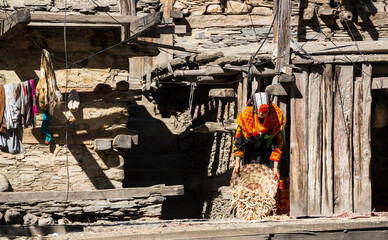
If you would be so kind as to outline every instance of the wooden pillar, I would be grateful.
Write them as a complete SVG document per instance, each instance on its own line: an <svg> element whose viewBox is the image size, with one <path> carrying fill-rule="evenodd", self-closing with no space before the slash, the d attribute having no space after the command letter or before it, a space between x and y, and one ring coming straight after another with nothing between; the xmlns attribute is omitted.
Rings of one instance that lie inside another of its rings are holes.
<svg viewBox="0 0 388 240"><path fill-rule="evenodd" d="M322 98L322 192L321 215L329 215L333 214L333 197L334 199L333 190L333 156L332 147L333 143L332 139L333 135L333 64L326 64L324 67L321 100Z"/></svg>
<svg viewBox="0 0 388 240"><path fill-rule="evenodd" d="M237 93L237 113L236 115L240 114L240 112L241 114L244 108L243 107L243 83L241 75L239 75L240 81L238 82Z"/></svg>
<svg viewBox="0 0 388 240"><path fill-rule="evenodd" d="M354 173L353 178L354 190L353 188L354 204L354 212L361 213L366 213L371 211L372 205L371 201L372 195L370 172L371 150L370 142L371 122L371 106L372 100L371 93L372 71L372 66L367 64L363 64L362 69L362 76L355 81L354 92L354 98L353 139Z"/></svg>
<svg viewBox="0 0 388 240"><path fill-rule="evenodd" d="M354 75L353 70L353 66L344 65L335 67L334 101L334 134L333 138L334 166L334 213L336 214L353 211L353 181L352 176L353 164L352 157L353 153L352 134L353 110L353 81Z"/></svg>
<svg viewBox="0 0 388 240"><path fill-rule="evenodd" d="M282 69L285 64L289 64L290 58L290 42L291 20L291 0L279 0L278 5L279 5L278 18L277 47L277 57L275 69L278 73ZM276 9L273 10L276 11Z"/></svg>
<svg viewBox="0 0 388 240"><path fill-rule="evenodd" d="M307 141L305 135L307 122L306 121L307 104L308 98L307 92L308 82L308 65L303 65L301 73L295 73L295 84L292 88L291 93L291 104L290 109L291 113L290 122L290 193L290 216L306 216L308 204L307 201L307 164L306 153Z"/></svg>
<svg viewBox="0 0 388 240"><path fill-rule="evenodd" d="M242 91L242 109L243 109L247 106L248 96L249 98L248 93L248 76L244 73L243 72Z"/></svg>
<svg viewBox="0 0 388 240"><path fill-rule="evenodd" d="M320 215L321 211L321 185L322 171L321 173L322 161L321 149L322 141L322 115L321 92L322 77L323 73L321 65L315 65L311 67L308 84L308 99L307 120L308 124L307 135L308 142L306 146L307 150L308 173L307 181L308 179L308 215Z"/></svg>

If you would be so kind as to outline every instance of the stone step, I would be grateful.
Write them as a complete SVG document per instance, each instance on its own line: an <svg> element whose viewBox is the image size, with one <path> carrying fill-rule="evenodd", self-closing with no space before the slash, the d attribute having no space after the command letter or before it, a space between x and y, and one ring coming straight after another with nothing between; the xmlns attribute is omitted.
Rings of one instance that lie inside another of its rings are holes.
<svg viewBox="0 0 388 240"><path fill-rule="evenodd" d="M135 170L125 170L125 176L123 182L123 186L127 187L132 186L147 186L143 184L150 184L149 186L157 184L167 184L171 185L178 184L184 184L184 170L180 169L161 169L157 170L145 169L137 169Z"/></svg>
<svg viewBox="0 0 388 240"><path fill-rule="evenodd" d="M178 154L153 154L151 155L126 155L124 168L125 170L146 169L168 169L175 168L179 169L183 168L184 164L184 160L182 155Z"/></svg>

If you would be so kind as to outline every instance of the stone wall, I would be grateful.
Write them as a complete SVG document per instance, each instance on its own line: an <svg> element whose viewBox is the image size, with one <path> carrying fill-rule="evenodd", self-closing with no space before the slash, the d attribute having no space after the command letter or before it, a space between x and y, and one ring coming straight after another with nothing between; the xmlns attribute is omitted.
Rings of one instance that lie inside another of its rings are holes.
<svg viewBox="0 0 388 240"><path fill-rule="evenodd" d="M146 188L111 190L90 191L76 192L52 192L22 193L0 193L0 224L14 224L37 225L60 224L68 224L74 222L82 222L109 221L147 219L155 219L160 218L162 211L162 205L167 196L175 196L183 194L183 186L173 186L171 187L160 185Z"/></svg>
<svg viewBox="0 0 388 240"><path fill-rule="evenodd" d="M49 146L44 144L44 136L40 131L42 116L42 110L38 108L37 124L35 129L30 128L24 129L23 143L26 149L24 153L14 155L0 152L0 173L7 177L14 191L62 191L67 189L67 181L65 137L65 119L68 119L68 156L70 187L70 191L116 188L122 188L122 181L124 177L124 151L109 151L99 152L95 151L93 143L96 138L105 138L112 139L119 134L130 134L127 125L129 115L128 110L129 102L134 101L134 97L128 92L122 92L115 90L116 82L128 80L128 57L124 55L116 55L112 52L101 54L81 62L67 71L67 77L64 69L63 36L63 28L48 28L30 27L18 32L10 39L2 42L0 66L0 84L16 83L32 79L37 83L40 75L40 67L41 49L45 48L49 51L53 58L58 86L63 93L67 82L68 88L77 88L80 95L80 106L77 112L65 111L65 104L60 104L54 114L50 116L50 130L53 136L53 140ZM120 35L118 29L77 29L73 28L68 30L69 62L74 62L86 57L115 42L119 42ZM112 86L113 90L110 94L98 95L92 91L99 84L106 84Z"/></svg>
<svg viewBox="0 0 388 240"><path fill-rule="evenodd" d="M66 4L68 12L77 12L83 14L103 14L107 12L110 13L120 13L120 1L116 0L80 0L70 1L68 0ZM10 0L8 1L4 1L0 3L0 8L6 10L12 11L18 9L29 9L32 11L43 11L56 13L65 11L65 0L54 1L48 0ZM136 6L137 15L141 16L141 15L156 11L158 9L160 0L138 0Z"/></svg>

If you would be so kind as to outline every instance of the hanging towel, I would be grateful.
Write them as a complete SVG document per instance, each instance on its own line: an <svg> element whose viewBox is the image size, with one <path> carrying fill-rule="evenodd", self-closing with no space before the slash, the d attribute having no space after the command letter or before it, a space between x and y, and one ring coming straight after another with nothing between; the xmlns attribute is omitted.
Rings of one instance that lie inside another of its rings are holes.
<svg viewBox="0 0 388 240"><path fill-rule="evenodd" d="M4 85L5 93L5 99L6 99L5 103L5 107L4 116L7 127L7 129L13 129L17 128L18 121L17 121L19 117L20 111L17 107L15 99L16 93L16 84L6 84L8 85Z"/></svg>
<svg viewBox="0 0 388 240"><path fill-rule="evenodd" d="M42 122L41 133L42 133L46 136L45 141L46 144L49 144L52 138L52 137L49 130L49 116L48 111L47 109L44 113L43 111L43 117Z"/></svg>
<svg viewBox="0 0 388 240"><path fill-rule="evenodd" d="M25 107L25 120L24 124L26 128L27 127L31 125L32 113L32 100L31 85L30 81L27 81L26 84L26 90Z"/></svg>

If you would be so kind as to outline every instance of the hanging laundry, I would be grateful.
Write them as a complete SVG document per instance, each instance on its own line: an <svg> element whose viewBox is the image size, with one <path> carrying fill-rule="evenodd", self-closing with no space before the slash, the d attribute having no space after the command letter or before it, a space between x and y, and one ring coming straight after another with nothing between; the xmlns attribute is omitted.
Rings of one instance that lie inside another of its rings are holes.
<svg viewBox="0 0 388 240"><path fill-rule="evenodd" d="M49 109L50 114L53 114L54 109L62 102L62 95L57 85L54 68L53 67L53 63L50 56L49 52L44 49L42 50L40 71L41 75L36 89L38 91L39 99L39 106L44 110Z"/></svg>
<svg viewBox="0 0 388 240"><path fill-rule="evenodd" d="M78 109L80 104L79 95L75 89L72 89L68 97L68 107L72 112L76 112Z"/></svg>
<svg viewBox="0 0 388 240"><path fill-rule="evenodd" d="M46 144L49 144L52 138L52 137L49 130L49 116L48 111L47 109L44 113L43 111L43 117L42 122L41 133L42 133L46 136L45 141Z"/></svg>
<svg viewBox="0 0 388 240"><path fill-rule="evenodd" d="M36 90L34 80L30 80L31 87L32 99L32 111L31 120L32 122L31 124L34 128L36 125L36 121L37 105L38 105L37 102Z"/></svg>
<svg viewBox="0 0 388 240"><path fill-rule="evenodd" d="M4 86L2 85L0 85L0 133L6 133L7 125L6 127L6 122L4 120L5 101L5 93Z"/></svg>

